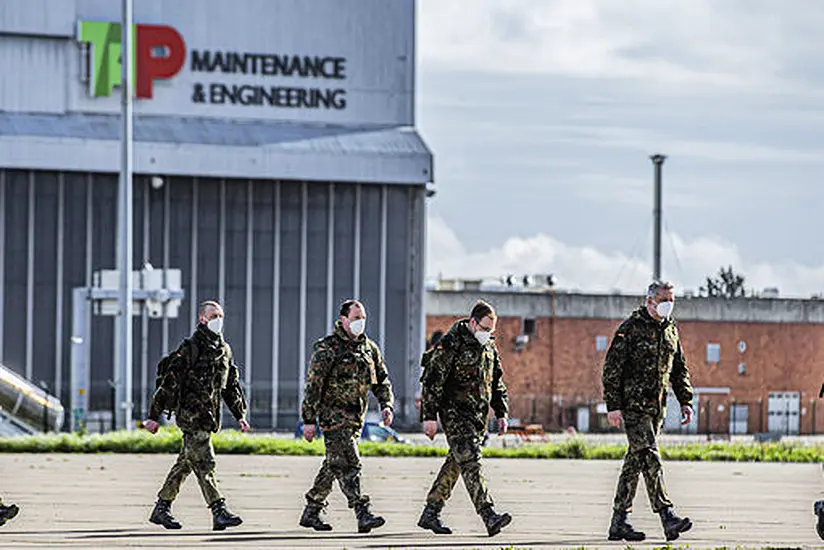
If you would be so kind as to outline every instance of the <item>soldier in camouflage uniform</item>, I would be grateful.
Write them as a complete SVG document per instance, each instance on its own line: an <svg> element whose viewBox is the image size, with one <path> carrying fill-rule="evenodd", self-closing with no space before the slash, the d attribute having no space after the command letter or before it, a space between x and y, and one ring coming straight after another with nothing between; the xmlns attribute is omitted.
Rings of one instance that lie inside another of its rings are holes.
<svg viewBox="0 0 824 550"><path fill-rule="evenodd" d="M495 513L482 469L481 458L481 445L487 431L487 423L490 407L494 410L498 423L499 434L507 430L508 400L500 358L492 336L496 323L496 313L487 302L477 301L468 318L457 321L432 349L427 351L423 359L421 417L426 435L432 440L437 432L437 421L439 417L449 445L449 453L427 496L426 504L418 523L419 527L431 530L437 534L451 534L451 529L441 523L440 513L445 503L450 497L458 478L462 476L476 511L482 518L490 536L496 535L511 522L511 515Z"/></svg>
<svg viewBox="0 0 824 550"><path fill-rule="evenodd" d="M680 518L675 513L664 484L663 468L656 440L663 422L669 382L681 406L682 424L691 422L693 392L676 324L670 317L674 304L673 286L669 283L655 282L649 285L645 304L632 313L618 328L607 353L603 373L603 388L609 422L619 428L623 420L629 445L617 486L608 540L643 541L646 534L634 530L627 520L636 492L639 476L643 473L651 507L660 516L667 541L674 540L693 526L689 518Z"/></svg>
<svg viewBox="0 0 824 550"><path fill-rule="evenodd" d="M824 500L820 500L815 502L814 503L813 508L814 514L816 517L816 531L820 538L824 541ZM824 384L820 387L819 398L824 398Z"/></svg>
<svg viewBox="0 0 824 550"><path fill-rule="evenodd" d="M371 514L369 497L361 492L361 466L357 443L361 433L368 405L370 389L378 401L384 424L389 426L393 419L393 392L387 369L378 346L365 335L366 312L364 306L356 300L348 300L342 304L333 332L315 343L306 381L301 413L305 438L310 441L315 437L316 425L322 430L326 453L326 457L315 479L313 486L305 496L307 503L299 522L301 526L321 531L330 531L332 527L321 519L320 515L336 479L347 499L349 508L354 508L360 534L385 525L384 518Z"/></svg>
<svg viewBox="0 0 824 550"><path fill-rule="evenodd" d="M150 517L150 522L161 525L167 529L181 529L181 524L170 514L171 503L177 497L181 485L191 472L195 473L202 493L213 514L213 530L221 530L242 524L242 519L229 511L217 486L215 475L215 458L211 436L221 428L222 400L245 432L250 429L246 419L247 403L239 378L238 368L234 361L231 348L222 336L223 310L217 302L209 301L201 304L199 311L199 323L192 337L184 342L172 356L169 369L159 374L157 387L152 400L148 419L143 424L152 433L156 433L160 416L163 412L174 413L176 422L183 433L183 447L176 462L171 469L158 495L158 499Z"/></svg>
<svg viewBox="0 0 824 550"><path fill-rule="evenodd" d="M14 504L6 505L2 503L2 499L0 497L0 526L4 525L9 521L17 516L19 512L19 507Z"/></svg>

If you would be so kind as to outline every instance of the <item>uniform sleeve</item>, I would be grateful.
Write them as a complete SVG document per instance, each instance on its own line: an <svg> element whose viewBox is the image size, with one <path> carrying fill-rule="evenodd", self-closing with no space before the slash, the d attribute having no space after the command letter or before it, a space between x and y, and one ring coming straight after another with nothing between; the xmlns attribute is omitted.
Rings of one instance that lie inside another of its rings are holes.
<svg viewBox="0 0 824 550"><path fill-rule="evenodd" d="M314 348L306 378L304 389L304 397L302 405L301 416L304 424L312 425L316 423L324 386L327 377L330 369L330 365L333 359L332 353L322 342L318 342Z"/></svg>
<svg viewBox="0 0 824 550"><path fill-rule="evenodd" d="M244 391L239 379L239 369L234 360L231 350L229 350L230 358L230 365L228 379L226 387L222 391L222 397L232 415L238 420L245 418L247 411L247 403Z"/></svg>
<svg viewBox="0 0 824 550"><path fill-rule="evenodd" d="M373 344L373 357L375 368L376 382L372 384L371 390L377 399L381 410L388 408L393 410L394 404L394 399L391 382L388 373L383 357L378 346Z"/></svg>
<svg viewBox="0 0 824 550"><path fill-rule="evenodd" d="M431 358L422 375L421 418L425 421L436 421L444 391L444 386L449 374L454 358L452 352L439 343L433 352Z"/></svg>
<svg viewBox="0 0 824 550"><path fill-rule="evenodd" d="M602 378L603 388L603 395L608 411L622 410L623 406L623 370L627 357L626 327L622 324L616 332L606 355Z"/></svg>
<svg viewBox="0 0 824 550"><path fill-rule="evenodd" d="M693 395L694 394L689 373L686 365L686 361L679 335L677 346L677 350L673 361L673 365L670 378L673 391L676 397L681 405L692 405Z"/></svg>
<svg viewBox="0 0 824 550"><path fill-rule="evenodd" d="M499 354L496 348L494 356L494 361L492 395L491 406L497 418L508 418L509 403L507 388L503 380L503 370Z"/></svg>
<svg viewBox="0 0 824 550"><path fill-rule="evenodd" d="M185 346L181 346L174 354L164 376L158 380L157 388L152 397L148 415L148 419L157 422L164 411L171 413L176 406L175 402L177 398L179 385L179 372L185 367L188 357Z"/></svg>

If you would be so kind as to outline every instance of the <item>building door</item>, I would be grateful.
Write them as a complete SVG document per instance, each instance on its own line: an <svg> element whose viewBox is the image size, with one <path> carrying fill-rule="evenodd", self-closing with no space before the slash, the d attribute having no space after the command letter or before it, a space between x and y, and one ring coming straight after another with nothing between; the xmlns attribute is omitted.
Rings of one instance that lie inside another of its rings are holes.
<svg viewBox="0 0 824 550"><path fill-rule="evenodd" d="M730 407L730 433L731 435L748 433L748 405L744 404L735 404Z"/></svg>
<svg viewBox="0 0 824 550"><path fill-rule="evenodd" d="M800 392L771 392L768 396L768 431L772 433L777 433L787 435L799 434L800 422Z"/></svg>
<svg viewBox="0 0 824 550"><path fill-rule="evenodd" d="M667 398L666 412L664 422L663 430L668 433L678 433L693 434L697 433L699 409L698 404L698 396L696 395L693 400L693 417L690 423L684 426L681 425L681 407L673 391L669 390Z"/></svg>
<svg viewBox="0 0 824 550"><path fill-rule="evenodd" d="M590 408L587 406L579 406L577 410L577 428L578 432L585 433L589 433L590 412Z"/></svg>

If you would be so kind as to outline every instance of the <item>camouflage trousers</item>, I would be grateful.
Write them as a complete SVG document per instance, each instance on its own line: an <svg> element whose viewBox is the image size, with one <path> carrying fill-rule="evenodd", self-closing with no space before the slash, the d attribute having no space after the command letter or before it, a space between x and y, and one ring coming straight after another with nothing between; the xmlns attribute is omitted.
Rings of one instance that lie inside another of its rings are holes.
<svg viewBox="0 0 824 550"><path fill-rule="evenodd" d="M308 504L325 507L327 498L332 490L333 484L336 479L340 487L347 499L349 508L368 504L370 499L361 492L361 465L357 443L360 431L356 431L352 429L339 429L330 431L324 431L323 436L326 453L326 457L315 478L313 486L305 496Z"/></svg>
<svg viewBox="0 0 824 550"><path fill-rule="evenodd" d="M613 508L615 512L630 512L636 492L640 475L643 474L650 504L655 513L672 506L665 487L662 463L656 440L663 422L663 414L655 416L628 412L622 414L628 442L628 449L617 485Z"/></svg>
<svg viewBox="0 0 824 550"><path fill-rule="evenodd" d="M177 496L181 486L190 473L194 472L197 478L204 499L209 505L223 498L217 487L215 476L216 462L210 431L184 431L183 436L183 446L176 462L172 467L158 495L162 500L173 501Z"/></svg>
<svg viewBox="0 0 824 550"><path fill-rule="evenodd" d="M452 436L448 434L447 439L449 450L448 454L427 496L426 503L440 509L451 496L453 490L459 478L463 477L464 483L476 511L479 515L485 507L492 505L493 501L488 492L481 461L481 437L476 435L462 435Z"/></svg>

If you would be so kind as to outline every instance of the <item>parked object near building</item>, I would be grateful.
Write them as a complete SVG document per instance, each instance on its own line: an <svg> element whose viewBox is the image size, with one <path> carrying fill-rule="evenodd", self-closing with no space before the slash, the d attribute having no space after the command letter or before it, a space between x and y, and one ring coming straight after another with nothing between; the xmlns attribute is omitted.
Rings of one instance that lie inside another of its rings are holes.
<svg viewBox="0 0 824 550"><path fill-rule="evenodd" d="M64 408L57 398L49 394L44 390L25 380L0 363L0 434L9 435L20 435L44 432L60 431L64 422Z"/></svg>

